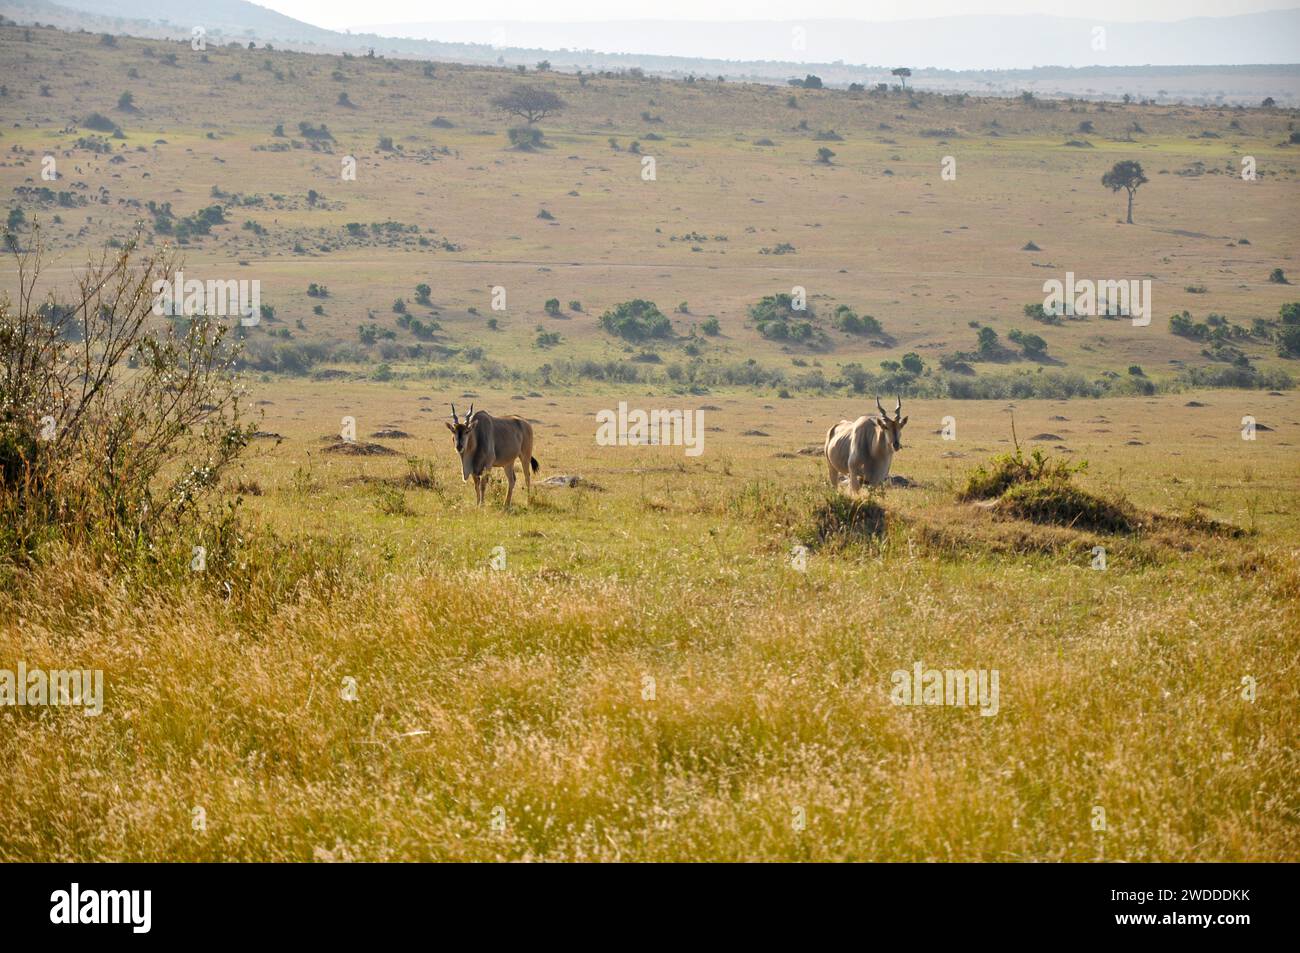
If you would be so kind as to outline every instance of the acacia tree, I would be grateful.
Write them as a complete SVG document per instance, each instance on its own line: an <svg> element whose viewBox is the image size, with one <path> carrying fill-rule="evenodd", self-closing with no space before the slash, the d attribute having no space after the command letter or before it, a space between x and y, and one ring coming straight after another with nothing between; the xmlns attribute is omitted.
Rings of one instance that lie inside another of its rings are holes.
<svg viewBox="0 0 1300 953"><path fill-rule="evenodd" d="M1127 224L1133 224L1132 212L1134 196L1139 187L1148 181L1139 162L1131 160L1117 162L1102 178L1102 184L1115 192L1124 189L1128 191L1127 214Z"/></svg>
<svg viewBox="0 0 1300 953"><path fill-rule="evenodd" d="M906 89L906 79L912 75L910 68L904 67L892 69L891 74L899 78L904 90Z"/></svg>
<svg viewBox="0 0 1300 953"><path fill-rule="evenodd" d="M518 85L508 92L494 97L490 104L510 115L514 115L524 119L529 125L555 114L565 108L567 104L553 91L528 85Z"/></svg>

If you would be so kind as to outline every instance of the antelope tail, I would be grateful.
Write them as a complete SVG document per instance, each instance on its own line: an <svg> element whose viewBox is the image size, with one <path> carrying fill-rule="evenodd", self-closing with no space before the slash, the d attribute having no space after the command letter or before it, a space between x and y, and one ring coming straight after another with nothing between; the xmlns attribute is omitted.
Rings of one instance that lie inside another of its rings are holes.
<svg viewBox="0 0 1300 953"><path fill-rule="evenodd" d="M535 457L530 457L530 463L532 471L535 474L539 472L540 466L538 462Z"/></svg>

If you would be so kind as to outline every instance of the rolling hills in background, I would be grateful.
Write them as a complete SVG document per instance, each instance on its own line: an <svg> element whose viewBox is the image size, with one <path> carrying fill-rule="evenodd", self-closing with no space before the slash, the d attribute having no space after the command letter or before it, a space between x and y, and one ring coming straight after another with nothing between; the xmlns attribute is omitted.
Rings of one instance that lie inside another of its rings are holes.
<svg viewBox="0 0 1300 953"><path fill-rule="evenodd" d="M320 28L242 0L123 0L0 0L0 13L19 22L151 37L186 38L194 26L202 25L213 43L254 42L315 52L374 51L381 55L465 63L532 66L544 58L556 69L598 71L637 68L669 77L693 75L778 83L813 72L829 84L894 82L888 71L898 65L910 65L917 88L997 95L1035 94L1115 99L1125 94L1162 101L1254 103L1267 94L1288 105L1300 100L1300 11L1292 10L1218 18L1197 18L1171 23L1101 23L1057 17L958 17L885 23L840 20L690 24L690 29L655 20L584 24L496 23L489 22L392 24L353 34ZM742 59L722 59L710 53L720 35L748 55ZM1097 27L1105 31L1098 50Z"/></svg>
<svg viewBox="0 0 1300 953"><path fill-rule="evenodd" d="M23 244L39 219L46 245L70 263L143 227L151 242L177 245L191 274L260 280L267 319L245 335L256 370L437 375L459 380L636 381L657 386L779 388L816 393L873 378L907 393L1110 393L1210 380L1256 386L1284 384L1293 367L1272 338L1280 309L1297 295L1271 273L1295 273L1296 113L1286 109L1108 103L676 80L629 73L587 75L211 44L204 52L176 42L7 26L0 29L6 72L0 189ZM1078 277L1150 279L1156 304L1149 327L1100 318L1043 323L1025 308L1044 300L1044 280ZM532 128L540 144L521 150L494 98L526 82L555 91L567 105ZM667 333L647 338L611 330L604 315L635 299L656 303ZM1149 180L1137 196L1134 226L1124 224L1124 199L1102 186L1101 175L1119 160L1140 160ZM766 322L761 299L806 287L811 314L786 328ZM1024 354L1011 343L969 359L985 331L1042 338L1046 353ZM58 187L42 178L43 156L58 162ZM1193 326L1174 332L1169 316L1187 310ZM505 309L493 310L494 287L509 291ZM1259 174L1249 183L1240 174L1248 156ZM657 176L643 179L644 161L656 162ZM356 179L341 176L351 157Z"/></svg>

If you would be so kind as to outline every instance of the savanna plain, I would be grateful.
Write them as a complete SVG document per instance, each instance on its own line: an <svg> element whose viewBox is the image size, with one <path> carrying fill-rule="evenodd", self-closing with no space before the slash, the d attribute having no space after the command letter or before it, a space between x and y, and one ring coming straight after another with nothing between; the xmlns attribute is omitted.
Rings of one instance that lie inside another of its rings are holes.
<svg viewBox="0 0 1300 953"><path fill-rule="evenodd" d="M120 440L89 434L39 489L20 478L39 450L22 435L54 409L5 394L0 668L103 670L103 714L56 706L0 706L0 860L505 860L1294 861L1300 858L1297 733L1300 630L1300 401L1294 388L1296 157L1295 111L743 85L611 74L575 75L137 40L0 24L0 190L9 211L4 346L31 320L17 262L43 259L33 301L69 301L88 258L165 263L163 274L261 282L256 323L229 318L231 434L218 453L162 460L145 487L117 474L153 432L137 398L159 352L124 361L106 386L138 395L88 407ZM451 403L530 420L541 471L506 510L501 477L477 508L446 429ZM821 446L829 425L875 411L875 394L908 417L890 484L853 496L829 483ZM1043 282L1078 278L1151 280L1152 319L1043 313ZM601 445L596 414L620 405L701 413L702 453L671 445ZM997 671L998 707L896 704L894 674L922 669ZM564 106L534 123L506 116L491 101L525 84L556 92ZM1144 166L1132 223L1102 174L1127 159ZM140 338L184 335L185 317L150 315ZM175 438L203 452L203 402ZM149 518L182 487L175 518Z"/></svg>

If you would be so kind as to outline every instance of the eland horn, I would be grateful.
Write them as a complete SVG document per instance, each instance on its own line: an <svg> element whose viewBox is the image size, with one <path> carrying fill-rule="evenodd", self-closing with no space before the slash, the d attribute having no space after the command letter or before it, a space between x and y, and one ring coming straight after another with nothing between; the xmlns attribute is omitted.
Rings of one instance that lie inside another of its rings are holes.
<svg viewBox="0 0 1300 953"><path fill-rule="evenodd" d="M877 407L881 417L888 417L877 395L876 400Z"/></svg>
<svg viewBox="0 0 1300 953"><path fill-rule="evenodd" d="M896 395L895 419L898 419L901 415L901 396Z"/></svg>
<svg viewBox="0 0 1300 953"><path fill-rule="evenodd" d="M457 413L455 409L454 402L449 406L451 406L452 416L453 422L458 424L460 422L457 416Z"/></svg>

